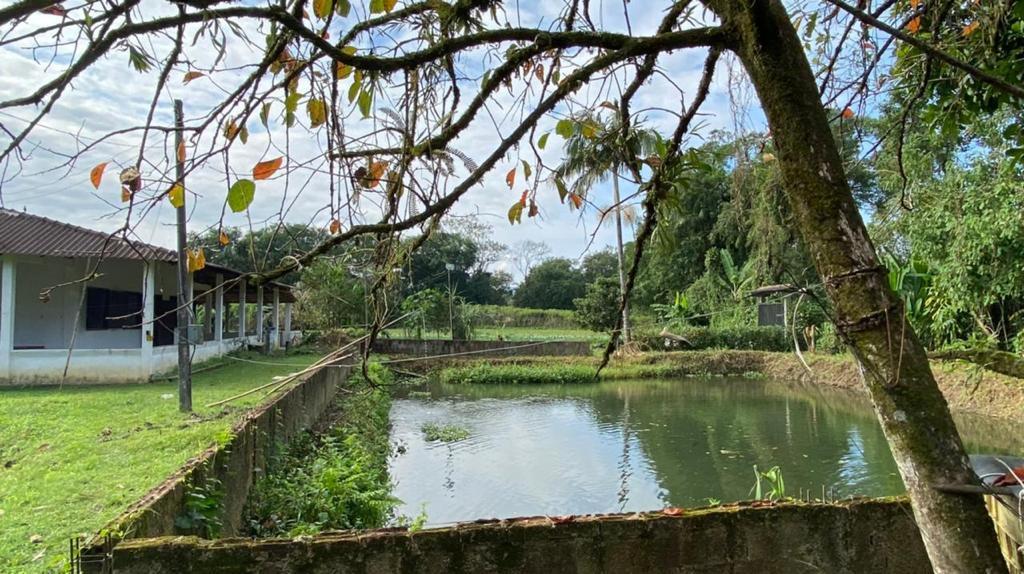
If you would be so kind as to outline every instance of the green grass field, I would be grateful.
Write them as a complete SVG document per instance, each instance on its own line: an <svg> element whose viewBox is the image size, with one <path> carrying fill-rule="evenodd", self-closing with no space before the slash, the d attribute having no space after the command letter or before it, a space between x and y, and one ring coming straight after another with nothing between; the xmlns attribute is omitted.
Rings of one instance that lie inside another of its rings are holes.
<svg viewBox="0 0 1024 574"><path fill-rule="evenodd" d="M208 445L225 435L240 414L264 398L262 391L223 407L207 409L203 405L270 382L273 376L290 373L313 362L317 356L300 354L274 357L246 356L253 360L281 363L272 365L237 362L193 376L195 415L183 415L177 411L176 382L125 385L24 389L0 389L0 572L15 574L53 571L65 562L70 536L92 534Z"/></svg>

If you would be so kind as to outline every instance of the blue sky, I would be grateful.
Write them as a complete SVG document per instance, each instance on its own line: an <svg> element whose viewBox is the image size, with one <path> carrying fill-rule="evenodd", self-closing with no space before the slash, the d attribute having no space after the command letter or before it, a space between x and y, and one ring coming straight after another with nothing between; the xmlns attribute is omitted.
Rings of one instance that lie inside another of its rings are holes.
<svg viewBox="0 0 1024 574"><path fill-rule="evenodd" d="M56 169L77 151L76 133L84 143L119 127L141 124L146 115L158 73L139 74L130 68L126 51L113 51L79 78L30 138L29 159L16 174L10 167L2 191L4 205L98 229L113 230L123 222L116 174L120 166L133 164L142 138L138 132L115 138L83 154L74 164ZM453 215L473 214L493 226L495 239L507 244L526 239L548 243L554 255L574 258L613 243L612 225L597 226L597 211L571 212L559 202L553 185L541 183L539 197L541 216L510 227L504 215L522 191L520 184L510 191L503 175L520 161L514 151L456 206ZM254 225L278 221L281 205L290 206L283 220L326 226L331 218L323 209L327 202L325 175L302 167L284 178L260 183L249 217ZM665 55L659 60L665 74L652 80L634 99L633 110L644 110L649 125L667 133L673 127L672 118L655 108L679 109L679 87L687 99L693 95L703 63L705 52L694 50ZM8 45L0 49L0 100L23 95L60 71L68 55L63 53L47 67L48 54ZM172 99L183 98L189 124L211 107L239 76L224 72L183 85L180 72L174 72L156 110L156 123L171 124ZM760 127L760 111L749 100L729 101L729 59L720 62L713 91L692 142L716 128ZM196 171L187 181L192 207L189 227L195 231L217 223L226 190L223 161L213 161ZM493 149L495 134L511 128L511 119L501 122L501 114L514 100L504 95L472 124L455 146L479 161ZM283 129L268 135L256 119L248 124L251 134L248 144L232 150L229 181L242 177L257 161L281 155L285 142ZM173 208L165 201L138 221L138 239L173 247ZM630 78L626 72L607 82L593 82L578 93L571 108L559 107L558 115L581 109L581 104L605 100ZM324 144L305 128L293 128L287 139L288 156L299 163L321 154ZM510 19L526 25L547 25L562 3L521 0L519 14L510 14ZM650 33L663 15L646 1L629 3L633 34ZM592 2L595 23L606 29L625 31L621 2ZM172 145L162 134L150 134L146 153L156 163L171 156ZM225 62L235 66L259 57L240 40L230 42ZM0 109L0 121L11 130L24 126L34 109ZM112 163L99 191L89 184L89 168L105 160ZM542 156L547 166L558 164L562 139L552 134ZM591 192L591 201L598 206L610 205L610 186L606 184ZM168 10L166 2L143 0L145 14ZM248 226L246 215L227 213L226 225ZM185 53L199 63L212 57L209 51L195 48ZM480 70L487 62L470 56L464 63L466 70ZM536 134L553 130L557 118L545 118ZM32 15L31 25L51 24L53 16ZM383 107L398 94L381 94L374 105ZM462 81L462 88L471 94L479 80ZM370 129L368 119L366 127L353 122L351 130ZM367 206L364 218L373 219L373 210ZM255 34L252 22L241 23ZM499 267L511 270L507 262L499 262ZM633 190L631 185L624 186L624 195ZM732 90L734 98L744 90Z"/></svg>

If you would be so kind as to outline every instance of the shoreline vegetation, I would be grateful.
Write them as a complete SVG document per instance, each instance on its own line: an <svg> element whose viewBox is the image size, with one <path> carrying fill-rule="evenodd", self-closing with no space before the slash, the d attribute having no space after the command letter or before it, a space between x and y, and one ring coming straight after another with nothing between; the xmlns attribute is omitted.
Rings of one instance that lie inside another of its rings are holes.
<svg viewBox="0 0 1024 574"><path fill-rule="evenodd" d="M614 358L608 367L595 379L598 357L506 357L464 360L455 359L405 363L402 368L429 376L445 384L563 384L592 383L598 380L668 378L702 376L759 376L864 392L858 368L851 355L805 354L810 373L793 354L756 351L716 350L642 353ZM968 361L932 359L931 365L942 393L953 410L1005 419L1024 420L1024 380L995 372Z"/></svg>

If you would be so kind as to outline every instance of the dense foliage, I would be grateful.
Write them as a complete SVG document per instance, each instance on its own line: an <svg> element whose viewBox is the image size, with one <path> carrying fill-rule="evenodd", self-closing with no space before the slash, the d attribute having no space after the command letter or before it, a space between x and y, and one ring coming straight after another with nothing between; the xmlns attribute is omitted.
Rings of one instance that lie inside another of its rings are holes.
<svg viewBox="0 0 1024 574"><path fill-rule="evenodd" d="M387 473L389 396L386 391L357 383L356 392L339 394L337 405L340 422L322 436L304 435L290 444L286 452L273 462L269 472L257 481L248 500L248 524L251 535L263 537L310 534L329 529L375 528L384 526L394 515L394 510L399 501L392 496L390 480ZM383 376L385 371L375 367L371 373L377 377Z"/></svg>

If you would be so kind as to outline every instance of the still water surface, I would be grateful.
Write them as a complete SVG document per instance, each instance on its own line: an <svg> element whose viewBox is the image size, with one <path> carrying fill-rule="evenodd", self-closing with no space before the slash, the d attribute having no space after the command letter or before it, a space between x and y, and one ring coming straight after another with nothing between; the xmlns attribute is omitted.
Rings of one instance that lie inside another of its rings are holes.
<svg viewBox="0 0 1024 574"><path fill-rule="evenodd" d="M708 505L708 498L726 502L750 498L755 463L763 470L776 465L782 467L787 496L809 491L820 498L823 487L841 497L856 495L882 496L903 493L903 485L868 400L850 392L802 387L775 381L691 378L682 380L606 382L574 386L431 385L428 398L419 392L393 401L391 441L398 447L389 462L402 515L415 516L425 508L429 525L482 518L615 512ZM1010 425L978 418L958 421L970 452L1022 454L1024 449ZM449 444L426 441L421 428L426 423L455 424L470 430L470 438Z"/></svg>

